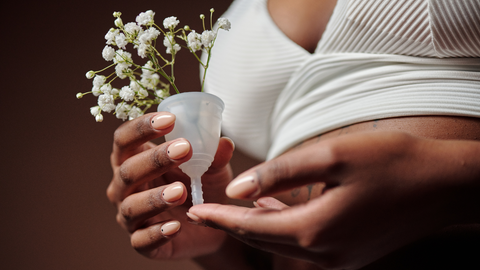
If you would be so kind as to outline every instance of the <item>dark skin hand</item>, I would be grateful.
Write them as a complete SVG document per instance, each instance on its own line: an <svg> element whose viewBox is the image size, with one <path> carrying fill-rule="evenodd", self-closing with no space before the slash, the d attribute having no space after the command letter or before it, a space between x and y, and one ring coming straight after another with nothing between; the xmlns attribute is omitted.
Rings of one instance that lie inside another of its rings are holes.
<svg viewBox="0 0 480 270"><path fill-rule="evenodd" d="M231 198L258 199L256 209L216 204L196 205L189 210L191 218L197 222L222 230L252 246L281 255L311 262L323 269L358 269L394 250L452 224L478 223L480 219L473 205L480 205L480 173L478 167L480 163L480 147L478 142L470 141L437 140L425 139L400 132L360 132L314 143L296 150L291 151L271 161L262 164L244 173L231 183L226 192ZM305 203L290 207L269 196L298 187L320 182L325 188L320 196Z"/></svg>
<svg viewBox="0 0 480 270"><path fill-rule="evenodd" d="M190 144L183 138L157 145L149 141L159 137L173 130L175 117L167 112L148 114L126 123L119 127L115 133L111 163L114 175L107 191L107 196L118 210L117 221L130 234L132 246L144 256L155 259L175 259L196 257L217 251L226 238L226 233L188 224L185 213L191 205L191 199L186 186L190 184L190 179L177 168L182 163L188 160L192 154ZM202 178L205 202L226 203L228 199L223 191L233 176L229 163L234 147L232 141L221 137L215 159L209 169ZM167 115L167 121L155 129L151 119L162 115Z"/></svg>

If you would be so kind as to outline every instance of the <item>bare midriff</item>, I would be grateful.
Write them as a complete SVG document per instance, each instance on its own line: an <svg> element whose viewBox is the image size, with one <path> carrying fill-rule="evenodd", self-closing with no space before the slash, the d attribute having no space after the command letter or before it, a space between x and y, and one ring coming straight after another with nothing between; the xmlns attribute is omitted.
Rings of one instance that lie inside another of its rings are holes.
<svg viewBox="0 0 480 270"><path fill-rule="evenodd" d="M321 141L341 136L362 132L387 131L394 131L405 132L415 136L431 139L452 140L480 140L480 118L449 116L413 116L409 117L404 117L381 119L358 123L336 129L307 140L293 148L307 147ZM324 187L321 183L316 185L310 185L282 194L276 197L288 205L292 205L305 202L320 195Z"/></svg>
<svg viewBox="0 0 480 270"><path fill-rule="evenodd" d="M445 116L414 116L412 117L403 117L382 119L364 122L354 124L337 129L307 140L292 149L312 146L318 142L338 137L361 132L390 131L394 131L405 132L419 137L432 139L447 140L480 140L480 118ZM321 195L325 186L322 182L294 189L276 196L275 197L288 205L293 205L303 203ZM318 269L315 265L308 263L278 256L275 256L275 270L286 269L296 269L303 270Z"/></svg>

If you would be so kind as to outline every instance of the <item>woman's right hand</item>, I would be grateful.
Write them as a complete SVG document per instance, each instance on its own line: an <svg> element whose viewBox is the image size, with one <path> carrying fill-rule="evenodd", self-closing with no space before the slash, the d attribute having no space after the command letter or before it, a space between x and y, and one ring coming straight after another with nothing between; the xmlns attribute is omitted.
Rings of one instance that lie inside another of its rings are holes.
<svg viewBox="0 0 480 270"><path fill-rule="evenodd" d="M130 233L131 243L134 249L145 256L154 259L169 259L190 258L214 253L221 245L226 237L224 232L189 224L185 214L191 205L191 199L186 187L191 180L177 167L191 158L192 154L190 143L184 139L178 139L157 145L149 141L173 131L175 115L165 112L148 114L127 122L120 126L115 132L111 163L113 171L113 178L107 190L107 196L117 209L117 222ZM221 138L215 158L211 166L202 178L205 202L226 203L227 199L224 191L232 177L229 161L234 149L233 143L229 139Z"/></svg>

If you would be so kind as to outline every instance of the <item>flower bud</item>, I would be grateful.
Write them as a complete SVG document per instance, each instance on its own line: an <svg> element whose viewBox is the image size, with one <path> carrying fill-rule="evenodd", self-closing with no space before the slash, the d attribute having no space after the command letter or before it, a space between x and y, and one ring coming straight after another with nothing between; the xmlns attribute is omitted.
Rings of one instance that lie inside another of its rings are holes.
<svg viewBox="0 0 480 270"><path fill-rule="evenodd" d="M91 79L95 77L95 72L92 70L91 70L86 73L86 77L87 79Z"/></svg>
<svg viewBox="0 0 480 270"><path fill-rule="evenodd" d="M101 114L97 114L95 118L96 122L102 122L103 120L103 115Z"/></svg>
<svg viewBox="0 0 480 270"><path fill-rule="evenodd" d="M205 15L204 14L200 14L200 19L202 19L202 21L205 17Z"/></svg>
<svg viewBox="0 0 480 270"><path fill-rule="evenodd" d="M120 12L114 12L113 15L114 17L119 18L120 17L122 13Z"/></svg>
<svg viewBox="0 0 480 270"><path fill-rule="evenodd" d="M191 30L189 26L187 25L185 25L184 28L184 30L189 31Z"/></svg>
<svg viewBox="0 0 480 270"><path fill-rule="evenodd" d="M116 22L114 22L116 26L120 28L121 27L123 26L123 22L121 18L119 17L114 21Z"/></svg>
<svg viewBox="0 0 480 270"><path fill-rule="evenodd" d="M211 8L210 11L212 14L214 12L214 8Z"/></svg>
<svg viewBox="0 0 480 270"><path fill-rule="evenodd" d="M79 93L76 94L76 98L79 99L81 99L83 96L83 94L79 92Z"/></svg>

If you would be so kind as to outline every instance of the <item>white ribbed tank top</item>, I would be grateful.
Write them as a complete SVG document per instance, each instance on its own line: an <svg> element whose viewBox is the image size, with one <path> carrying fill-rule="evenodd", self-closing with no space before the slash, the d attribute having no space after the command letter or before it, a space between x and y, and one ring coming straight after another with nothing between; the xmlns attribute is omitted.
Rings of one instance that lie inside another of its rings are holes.
<svg viewBox="0 0 480 270"><path fill-rule="evenodd" d="M338 0L334 12L314 54L309 53L293 42L280 31L269 15L265 0L236 0L223 16L232 21L232 29L226 33L220 33L215 45L206 82L206 90L221 97L225 103L223 133L232 138L240 149L258 159L271 159L298 143L319 134L350 124L381 118L414 115L452 115L480 117L480 26L480 0Z"/></svg>

